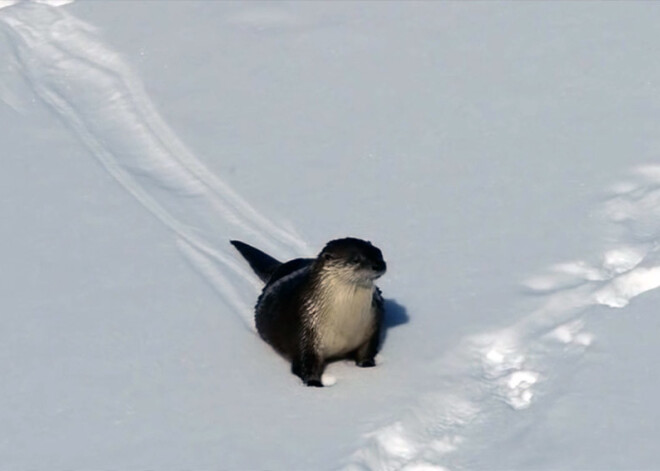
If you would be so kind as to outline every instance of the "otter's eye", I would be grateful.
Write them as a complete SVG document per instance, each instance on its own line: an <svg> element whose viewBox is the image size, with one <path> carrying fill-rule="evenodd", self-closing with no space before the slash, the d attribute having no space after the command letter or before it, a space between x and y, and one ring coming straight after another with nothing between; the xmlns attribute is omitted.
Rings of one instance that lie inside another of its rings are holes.
<svg viewBox="0 0 660 471"><path fill-rule="evenodd" d="M327 252L322 255L325 260L331 260L335 257L330 253L327 253Z"/></svg>
<svg viewBox="0 0 660 471"><path fill-rule="evenodd" d="M359 255L356 255L352 257L351 260L352 263L357 264L361 263L364 259L363 257Z"/></svg>

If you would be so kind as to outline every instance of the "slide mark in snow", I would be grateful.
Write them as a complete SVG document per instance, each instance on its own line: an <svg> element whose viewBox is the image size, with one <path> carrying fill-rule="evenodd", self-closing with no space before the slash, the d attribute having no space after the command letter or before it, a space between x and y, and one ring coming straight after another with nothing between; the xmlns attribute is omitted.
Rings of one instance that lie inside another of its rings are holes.
<svg viewBox="0 0 660 471"><path fill-rule="evenodd" d="M267 250L282 256L309 255L308 247L299 236L271 221L251 206L221 180L213 175L184 145L158 114L138 78L120 55L104 44L95 28L64 11L41 2L23 2L0 11L0 19L15 54L17 65L32 89L86 145L110 173L118 181L154 215L175 233L180 248L196 268L252 328L252 304L254 292L260 286L253 275L239 262L228 244L229 238L244 238ZM60 0L51 0L57 4L68 3ZM249 288L249 296L241 291Z"/></svg>
<svg viewBox="0 0 660 471"><path fill-rule="evenodd" d="M427 470L470 469L475 455L513 424L512 413L523 420L516 412L533 406L538 396L553 386L549 378L557 379L594 341L593 335L584 330L586 309L600 305L621 309L638 295L660 287L660 166L646 166L635 169L630 180L614 187L613 195L600 211L613 233L611 246L596 263L580 260L559 264L525 283L527 288L543 296L543 302L538 308L507 328L467 337L455 350L430 367L429 371L439 372L435 382L440 388L421 395L396 422L376 430L366 436L363 446L350 457L346 470Z"/></svg>

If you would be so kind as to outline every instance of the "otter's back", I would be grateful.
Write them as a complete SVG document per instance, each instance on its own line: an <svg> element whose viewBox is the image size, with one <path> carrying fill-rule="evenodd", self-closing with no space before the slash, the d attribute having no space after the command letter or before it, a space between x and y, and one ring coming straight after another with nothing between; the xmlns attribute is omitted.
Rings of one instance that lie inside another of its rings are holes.
<svg viewBox="0 0 660 471"><path fill-rule="evenodd" d="M309 281L313 259L295 259L280 266L272 275L257 302L255 313L255 321L257 330L261 337L283 355L289 357L299 350L298 344L301 335L302 323L300 308L302 301L302 291Z"/></svg>

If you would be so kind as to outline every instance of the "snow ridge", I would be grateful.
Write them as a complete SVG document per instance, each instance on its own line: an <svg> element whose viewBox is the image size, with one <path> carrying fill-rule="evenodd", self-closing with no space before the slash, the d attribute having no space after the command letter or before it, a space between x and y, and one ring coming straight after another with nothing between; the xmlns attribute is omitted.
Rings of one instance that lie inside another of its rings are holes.
<svg viewBox="0 0 660 471"><path fill-rule="evenodd" d="M552 387L550 376L555 380L565 373L558 368L569 370L576 357L583 354L594 341L594 336L585 330L587 309L601 304L612 308L623 308L635 297L660 286L660 164L635 169L630 180L615 187L614 194L599 211L613 235L612 248L603 252L596 263L580 260L554 265L543 274L526 281L525 286L544 297L541 305L509 327L468 337L452 352L428 370L442 372L443 391L428 391L397 420L368 434L362 447L353 453L344 469L393 470L437 470L473 468L474 455L485 445L478 443L479 436L497 436L491 430L506 430L513 421L512 415L521 420L525 419L517 412L533 406L537 402L542 406L543 391Z"/></svg>
<svg viewBox="0 0 660 471"><path fill-rule="evenodd" d="M213 175L184 145L158 114L138 78L120 55L104 44L97 31L91 26L58 8L42 3L24 2L1 10L0 19L15 54L18 67L37 96L47 104L86 145L115 179L176 235L179 246L200 274L218 290L228 304L252 327L251 301L259 285L253 275L237 260L228 243L228 239L241 237L279 255L305 255L309 253L307 245L297 234L274 223L251 206L221 180ZM237 275L229 279L227 271Z"/></svg>

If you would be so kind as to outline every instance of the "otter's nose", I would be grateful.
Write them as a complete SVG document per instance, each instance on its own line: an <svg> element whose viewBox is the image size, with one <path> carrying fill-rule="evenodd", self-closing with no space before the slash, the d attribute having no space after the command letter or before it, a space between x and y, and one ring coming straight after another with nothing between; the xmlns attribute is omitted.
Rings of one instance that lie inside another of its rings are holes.
<svg viewBox="0 0 660 471"><path fill-rule="evenodd" d="M384 261L380 261L373 264L372 265L372 269L377 272L385 272L386 270L386 264Z"/></svg>

